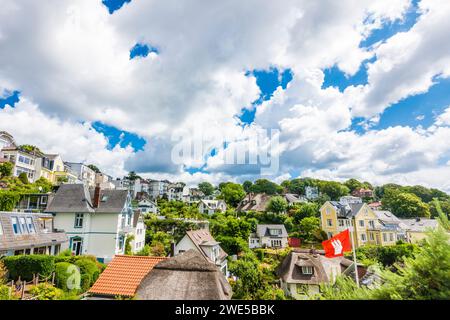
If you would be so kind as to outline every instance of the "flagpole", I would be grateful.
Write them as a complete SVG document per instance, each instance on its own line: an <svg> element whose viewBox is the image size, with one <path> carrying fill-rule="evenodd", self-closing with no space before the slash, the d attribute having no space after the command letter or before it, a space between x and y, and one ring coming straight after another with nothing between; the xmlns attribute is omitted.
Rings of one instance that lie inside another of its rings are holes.
<svg viewBox="0 0 450 320"><path fill-rule="evenodd" d="M355 280L358 287L359 287L359 278L357 265L356 258L356 249L354 243L354 226L352 226L350 227L351 233L351 241L352 245L353 257L355 268Z"/></svg>

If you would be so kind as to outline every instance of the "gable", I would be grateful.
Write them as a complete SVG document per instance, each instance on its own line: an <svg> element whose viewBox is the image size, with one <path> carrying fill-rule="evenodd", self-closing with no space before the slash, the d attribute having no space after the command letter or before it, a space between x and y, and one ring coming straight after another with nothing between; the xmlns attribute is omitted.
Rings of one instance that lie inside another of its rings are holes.
<svg viewBox="0 0 450 320"><path fill-rule="evenodd" d="M355 219L372 219L377 220L378 218L371 208L365 203L364 203L359 210L355 215Z"/></svg>

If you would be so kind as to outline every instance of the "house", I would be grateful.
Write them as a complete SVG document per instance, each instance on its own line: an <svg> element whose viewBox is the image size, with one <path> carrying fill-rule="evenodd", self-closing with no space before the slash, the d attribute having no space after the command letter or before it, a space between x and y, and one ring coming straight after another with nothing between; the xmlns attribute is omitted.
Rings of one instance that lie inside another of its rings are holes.
<svg viewBox="0 0 450 320"><path fill-rule="evenodd" d="M138 256L120 255L116 255L101 274L95 283L88 291L89 296L87 300L108 299L114 299L119 296L121 297L130 298L135 296L138 286L148 273L159 263L167 259L166 257Z"/></svg>
<svg viewBox="0 0 450 320"><path fill-rule="evenodd" d="M54 154L45 154L41 159L42 163L37 174L39 178L42 177L50 181L53 185L64 183L75 183L80 182L76 174L71 171L70 167L65 164L62 159L60 155Z"/></svg>
<svg viewBox="0 0 450 320"><path fill-rule="evenodd" d="M320 209L322 230L327 233L329 238L347 229L355 228L353 234L356 248L366 244L389 245L395 244L399 240L404 238L404 232L400 227L398 222L393 214L385 211L379 211L378 214L365 203L359 201L360 198L348 197L342 197L340 202L334 201L327 201Z"/></svg>
<svg viewBox="0 0 450 320"><path fill-rule="evenodd" d="M281 287L286 294L296 299L304 299L311 295L320 293L320 285L323 284L333 283L338 275L344 274L349 275L354 274L354 266L353 262L343 257L327 258L322 250L316 250L294 249L285 258L275 272L280 279ZM358 265L358 274L360 278L365 275L365 268Z"/></svg>
<svg viewBox="0 0 450 320"><path fill-rule="evenodd" d="M95 185L100 185L100 188L103 189L115 189L115 186L113 182L111 181L113 180L112 177L106 174L100 172L96 172L95 175Z"/></svg>
<svg viewBox="0 0 450 320"><path fill-rule="evenodd" d="M143 249L145 245L146 227L143 216L139 210L135 210L137 211L134 211L133 220L132 227L133 225L133 232L134 238L130 243L132 250L133 253L136 253Z"/></svg>
<svg viewBox="0 0 450 320"><path fill-rule="evenodd" d="M174 183L176 184L172 184L168 185L167 190L167 197L168 201L182 201L183 199L183 189L185 188L185 184L183 183Z"/></svg>
<svg viewBox="0 0 450 320"><path fill-rule="evenodd" d="M123 254L127 236L133 234L133 229L132 222L133 212L131 204L131 196L127 190L103 190L99 187L89 189L86 184L65 184L60 186L53 199L47 208L46 212L54 214L54 223L56 228L65 230L69 237L69 247L73 254L77 255L86 254L95 255L100 262L108 262L117 254Z"/></svg>
<svg viewBox="0 0 450 320"><path fill-rule="evenodd" d="M426 235L427 231L437 229L439 224L437 220L433 219L419 218L414 219L399 219L404 230L405 230L407 242L413 243L417 243L426 238L427 234Z"/></svg>
<svg viewBox="0 0 450 320"><path fill-rule="evenodd" d="M375 222L374 226L369 226L368 231L368 244L381 245L394 245L398 240L407 241L406 237L406 233L403 227L402 228L401 220L389 211L383 210L373 210L373 211L377 217L377 221Z"/></svg>
<svg viewBox="0 0 450 320"><path fill-rule="evenodd" d="M354 204L359 204L363 203L362 198L353 196L344 196L339 199L339 201L340 203L345 205Z"/></svg>
<svg viewBox="0 0 450 320"><path fill-rule="evenodd" d="M95 171L90 168L86 165L82 163L69 162L65 162L66 166L70 169L70 171L74 173L81 182L85 184L89 187L95 187L96 185L95 181L96 177L96 175Z"/></svg>
<svg viewBox="0 0 450 320"><path fill-rule="evenodd" d="M198 252L209 262L213 263L221 270L223 274L228 275L227 258L227 253L220 247L220 243L215 240L207 229L201 229L199 230L195 230L187 231L185 236L177 243L174 250L174 254L177 255L192 249Z"/></svg>
<svg viewBox="0 0 450 320"><path fill-rule="evenodd" d="M152 198L155 199L159 198L167 194L168 188L168 187L171 183L169 181L165 180L161 181L157 180L149 180L149 193Z"/></svg>
<svg viewBox="0 0 450 320"><path fill-rule="evenodd" d="M382 203L378 201L370 203L367 205L373 210L381 210L382 206Z"/></svg>
<svg viewBox="0 0 450 320"><path fill-rule="evenodd" d="M158 207L156 201L148 200L149 199L144 199L138 202L138 208L141 212L145 214L149 213L153 213L157 214L158 212Z"/></svg>
<svg viewBox="0 0 450 320"><path fill-rule="evenodd" d="M67 235L61 230L56 230L54 226L53 215L44 214L15 212L0 212L0 256L39 254L56 255L61 251L62 246L68 242Z"/></svg>
<svg viewBox="0 0 450 320"><path fill-rule="evenodd" d="M305 189L305 195L308 200L313 200L318 198L319 196L319 191L318 187L306 186Z"/></svg>
<svg viewBox="0 0 450 320"><path fill-rule="evenodd" d="M204 256L198 251L191 249L179 255L160 262L144 277L137 289L135 297L139 300L230 300L232 296L232 288L225 278L224 274L219 271L214 264L204 259Z"/></svg>
<svg viewBox="0 0 450 320"><path fill-rule="evenodd" d="M284 225L282 224L257 224L256 232L251 234L249 238L249 248L286 248L288 245L288 234Z"/></svg>
<svg viewBox="0 0 450 320"><path fill-rule="evenodd" d="M193 188L185 187L183 190L183 200L181 201L188 203L197 203L202 199L209 200L207 199L206 199L204 193L197 188ZM212 200L214 199L209 199Z"/></svg>
<svg viewBox="0 0 450 320"><path fill-rule="evenodd" d="M226 211L227 207L224 201L222 200L200 200L198 207L199 212L203 214L206 214L211 215L217 212L222 212Z"/></svg>
<svg viewBox="0 0 450 320"><path fill-rule="evenodd" d="M255 194L253 193L248 193L245 198L241 201L236 209L239 212L255 211L259 212L263 212L267 209L269 202L272 197L272 196L262 193Z"/></svg>
<svg viewBox="0 0 450 320"><path fill-rule="evenodd" d="M369 197L369 198L373 197L373 191L369 189L363 188L358 188L360 189L355 189L352 193L352 195L356 197L365 198Z"/></svg>
<svg viewBox="0 0 450 320"><path fill-rule="evenodd" d="M3 159L3 157L1 152L3 148L13 147L11 148L13 148L17 147L13 137L12 135L4 131L0 131L0 155Z"/></svg>
<svg viewBox="0 0 450 320"><path fill-rule="evenodd" d="M288 193L284 195L284 197L287 202L289 206L291 206L298 203L304 203L308 201L302 197L299 196L295 194Z"/></svg>
<svg viewBox="0 0 450 320"><path fill-rule="evenodd" d="M20 199L15 209L20 212L44 212L46 209L49 202L53 199L54 193L32 193L28 194L23 194Z"/></svg>
<svg viewBox="0 0 450 320"><path fill-rule="evenodd" d="M26 174L30 182L34 182L39 179L39 173L41 169L41 160L42 154L37 151L29 151L22 149L18 147L13 146L11 147L7 147L2 149L3 158L10 162L14 165L13 172L13 176L17 177L22 173Z"/></svg>

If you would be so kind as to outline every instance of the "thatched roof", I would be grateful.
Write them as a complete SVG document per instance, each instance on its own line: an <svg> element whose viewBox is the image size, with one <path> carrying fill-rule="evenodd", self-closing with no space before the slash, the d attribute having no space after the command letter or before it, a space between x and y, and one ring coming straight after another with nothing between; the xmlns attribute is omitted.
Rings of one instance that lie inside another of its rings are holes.
<svg viewBox="0 0 450 320"><path fill-rule="evenodd" d="M215 265L205 260L203 255L192 249L177 256L163 261L157 264L153 269L143 280L139 286L136 293L137 298L143 300L227 300L231 299L232 293L231 287L225 277Z"/></svg>

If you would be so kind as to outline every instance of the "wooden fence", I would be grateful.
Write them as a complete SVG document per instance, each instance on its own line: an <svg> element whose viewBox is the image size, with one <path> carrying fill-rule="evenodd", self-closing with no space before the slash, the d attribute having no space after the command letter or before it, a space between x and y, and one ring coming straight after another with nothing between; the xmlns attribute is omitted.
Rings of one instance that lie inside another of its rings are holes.
<svg viewBox="0 0 450 320"><path fill-rule="evenodd" d="M53 286L55 283L55 271L53 273L46 277L39 274L33 274L33 279L30 281L25 281L20 278L16 281L12 280L10 283L10 288L9 292L10 298L13 293L19 295L21 300L32 300L32 297L26 295L31 286L35 286L41 283L48 283L50 282Z"/></svg>

